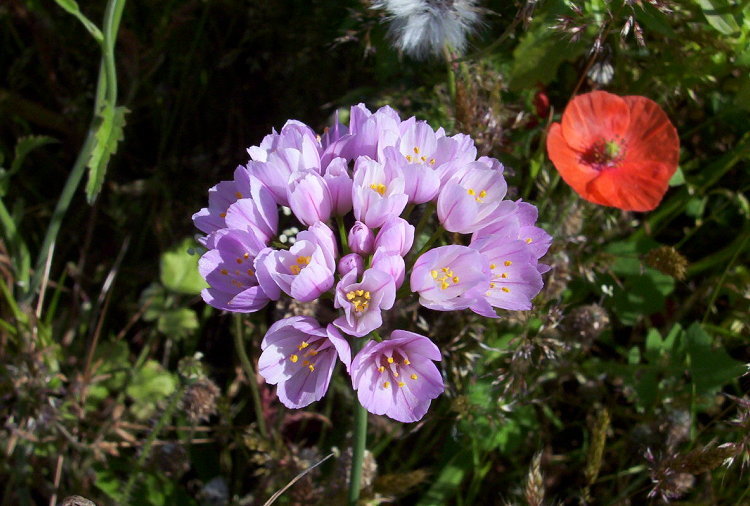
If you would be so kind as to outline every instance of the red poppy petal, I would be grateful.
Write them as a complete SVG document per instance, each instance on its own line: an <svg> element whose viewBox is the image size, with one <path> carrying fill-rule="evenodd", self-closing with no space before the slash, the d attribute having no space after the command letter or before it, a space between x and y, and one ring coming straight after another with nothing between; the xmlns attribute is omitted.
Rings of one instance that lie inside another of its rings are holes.
<svg viewBox="0 0 750 506"><path fill-rule="evenodd" d="M657 207L669 187L666 180L661 176L669 170L665 164L652 164L645 169L641 164L635 164L625 164L615 169L606 169L601 172L600 176L586 186L593 202L630 211L650 211Z"/></svg>
<svg viewBox="0 0 750 506"><path fill-rule="evenodd" d="M595 142L603 140L613 140L624 135L630 122L630 111L627 103L620 96L601 91L594 91L576 97L568 103L562 117L562 134L566 142L574 149L583 152L589 149Z"/></svg>
<svg viewBox="0 0 750 506"><path fill-rule="evenodd" d="M569 146L563 137L560 123L553 123L549 130L546 143L548 155L551 160L565 182L585 198L586 186L591 180L598 176L599 172L591 167L580 162L582 154Z"/></svg>
<svg viewBox="0 0 750 506"><path fill-rule="evenodd" d="M626 150L626 157L629 162L642 161L652 161L663 163L672 168L666 177L670 178L676 169L679 161L679 138L676 130L666 114L657 103L645 97L639 96L625 96L624 100L630 109L630 116L631 120L625 136Z"/></svg>

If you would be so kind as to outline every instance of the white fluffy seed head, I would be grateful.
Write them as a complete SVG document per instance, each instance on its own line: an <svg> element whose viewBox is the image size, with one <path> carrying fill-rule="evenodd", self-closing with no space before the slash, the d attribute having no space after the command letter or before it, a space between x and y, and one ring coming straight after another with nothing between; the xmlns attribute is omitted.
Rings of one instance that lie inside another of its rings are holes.
<svg viewBox="0 0 750 506"><path fill-rule="evenodd" d="M390 23L389 34L398 49L418 60L440 55L446 45L453 53L462 54L466 48L468 35L474 32L481 23L481 9L476 5L478 0L377 0L372 7L383 9L389 13L388 19Z"/></svg>

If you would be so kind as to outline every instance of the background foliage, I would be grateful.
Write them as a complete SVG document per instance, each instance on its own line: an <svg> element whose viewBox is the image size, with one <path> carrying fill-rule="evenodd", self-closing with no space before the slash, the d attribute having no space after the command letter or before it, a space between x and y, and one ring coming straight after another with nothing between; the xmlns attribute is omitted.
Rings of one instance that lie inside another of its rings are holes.
<svg viewBox="0 0 750 506"><path fill-rule="evenodd" d="M441 344L447 389L422 422L407 426L371 416L368 500L420 504L640 504L670 500L693 504L739 504L749 501L746 484L750 420L745 363L750 362L749 186L750 4L747 0L635 1L491 1L470 53L452 68L457 75L455 101L447 90L445 61L413 62L390 47L382 15L366 2L193 0L95 2L10 0L0 4L0 220L3 232L0 247L0 476L2 504L43 504L77 494L101 504L259 504L333 450L334 456L290 487L278 504L313 504L341 500L353 393L341 374L326 399L298 413L285 410L250 371L266 326L292 309L282 305L240 320L210 309L200 299L191 214L206 205L206 190L247 159L245 149L292 117L323 131L335 111L362 100L372 107L387 104L453 132L471 133L483 151L506 163L513 194L539 205L541 225L556 238L546 260L553 266L535 310L494 321L407 308L400 317ZM677 127L682 147L680 168L661 206L649 214L626 213L582 202L559 178L544 153L544 132L575 93L599 88L621 94L642 94L660 103ZM88 183L72 185L61 215L61 190L87 173Z"/></svg>

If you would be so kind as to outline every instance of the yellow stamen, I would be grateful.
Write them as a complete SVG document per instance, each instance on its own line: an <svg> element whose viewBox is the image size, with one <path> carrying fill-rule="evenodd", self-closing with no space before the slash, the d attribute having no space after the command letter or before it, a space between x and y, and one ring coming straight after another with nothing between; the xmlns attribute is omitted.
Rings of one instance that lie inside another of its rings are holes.
<svg viewBox="0 0 750 506"><path fill-rule="evenodd" d="M417 374L411 374L410 377L413 380L417 380L418 378Z"/></svg>
<svg viewBox="0 0 750 506"><path fill-rule="evenodd" d="M431 272L431 276L435 279L437 278L439 273L437 272L439 271L433 270Z"/></svg>
<svg viewBox="0 0 750 506"><path fill-rule="evenodd" d="M385 185L381 183L370 184L370 188L378 193L382 196L385 194L386 190L387 189Z"/></svg>
<svg viewBox="0 0 750 506"><path fill-rule="evenodd" d="M218 215L222 218L225 218L226 217L226 213L221 213Z"/></svg>
<svg viewBox="0 0 750 506"><path fill-rule="evenodd" d="M387 360L388 363L394 363L394 361L393 357L388 357Z"/></svg>
<svg viewBox="0 0 750 506"><path fill-rule="evenodd" d="M404 359L403 364L406 365L410 365L410 361L408 359Z"/></svg>
<svg viewBox="0 0 750 506"><path fill-rule="evenodd" d="M390 382L387 381L383 383L383 388L388 389L390 386Z"/></svg>
<svg viewBox="0 0 750 506"><path fill-rule="evenodd" d="M301 344L297 346L298 350L301 350L307 348L309 345L310 344L305 341L303 341L300 343Z"/></svg>
<svg viewBox="0 0 750 506"><path fill-rule="evenodd" d="M492 263L492 265L491 263L489 267L492 271L493 270L496 268L496 264Z"/></svg>
<svg viewBox="0 0 750 506"><path fill-rule="evenodd" d="M249 257L249 253L244 253L243 257L245 258L243 259L248 259Z"/></svg>
<svg viewBox="0 0 750 506"><path fill-rule="evenodd" d="M237 264L241 264L243 263L243 259L241 258L237 258L236 260Z"/></svg>
<svg viewBox="0 0 750 506"><path fill-rule="evenodd" d="M502 273L501 276L501 278L506 279L508 278L508 274L506 273Z"/></svg>
<svg viewBox="0 0 750 506"><path fill-rule="evenodd" d="M420 151L419 147L414 146L413 150L415 154L419 154L420 152Z"/></svg>
<svg viewBox="0 0 750 506"><path fill-rule="evenodd" d="M221 268L220 273L224 275L228 275L228 273L227 269L222 269Z"/></svg>
<svg viewBox="0 0 750 506"><path fill-rule="evenodd" d="M406 156L405 154L405 159L406 157L407 161L411 163L413 159L414 158L410 155L408 153Z"/></svg>
<svg viewBox="0 0 750 506"><path fill-rule="evenodd" d="M509 293L511 291L510 288L504 287L503 287L500 289L504 292Z"/></svg>
<svg viewBox="0 0 750 506"><path fill-rule="evenodd" d="M297 362L299 357L295 354L294 354L289 357L292 362L295 363Z"/></svg>
<svg viewBox="0 0 750 506"><path fill-rule="evenodd" d="M528 244L532 243L532 238L529 238L525 239L525 242Z"/></svg>
<svg viewBox="0 0 750 506"><path fill-rule="evenodd" d="M254 271L251 269L247 269L247 271L246 271L248 275L253 276L254 276Z"/></svg>
<svg viewBox="0 0 750 506"><path fill-rule="evenodd" d="M467 193L472 196L476 195L475 190L473 189L469 189L468 188Z"/></svg>
<svg viewBox="0 0 750 506"><path fill-rule="evenodd" d="M236 191L235 196L237 199L241 199L243 197L242 193L238 192L237 193Z"/></svg>
<svg viewBox="0 0 750 506"><path fill-rule="evenodd" d="M398 382L398 386L400 387L404 387L405 385L405 383L403 382Z"/></svg>
<svg viewBox="0 0 750 506"><path fill-rule="evenodd" d="M381 366L378 367L378 371L381 373L384 372L385 368L385 367L381 365Z"/></svg>
<svg viewBox="0 0 750 506"><path fill-rule="evenodd" d="M512 261L508 260L507 259L504 263L505 266L510 266L512 265Z"/></svg>
<svg viewBox="0 0 750 506"><path fill-rule="evenodd" d="M309 366L308 364L308 370L309 368L310 372L314 372L315 368L314 369L314 365L310 364Z"/></svg>
<svg viewBox="0 0 750 506"><path fill-rule="evenodd" d="M299 274L301 270L301 268L297 265L291 265L289 268L290 272L295 275Z"/></svg>

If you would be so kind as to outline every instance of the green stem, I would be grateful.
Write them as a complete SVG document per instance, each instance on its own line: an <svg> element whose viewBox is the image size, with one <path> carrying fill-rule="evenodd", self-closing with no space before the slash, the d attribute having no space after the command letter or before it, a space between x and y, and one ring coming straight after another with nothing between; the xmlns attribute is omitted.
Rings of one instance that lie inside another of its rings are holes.
<svg viewBox="0 0 750 506"><path fill-rule="evenodd" d="M349 506L356 506L359 500L362 477L362 469L366 444L367 428L367 411L355 398L354 423L354 429L352 449L352 457L348 500ZM366 339L355 339L353 347L355 353L359 351L365 343Z"/></svg>
<svg viewBox="0 0 750 506"><path fill-rule="evenodd" d="M336 218L338 226L342 252L342 257L350 252L348 244L348 235L345 228L345 225L343 216L337 215Z"/></svg>
<svg viewBox="0 0 750 506"><path fill-rule="evenodd" d="M447 69L447 81L448 89L451 100L455 108L456 88L456 80L454 68L453 57L449 48L446 44L443 47L443 54L445 58Z"/></svg>
<svg viewBox="0 0 750 506"><path fill-rule="evenodd" d="M250 386L254 409L259 431L262 437L268 439L268 433L263 414L262 405L256 375L252 364L245 350L244 335L241 317L240 315L234 315L234 321L235 325L234 340L235 347L242 367Z"/></svg>

